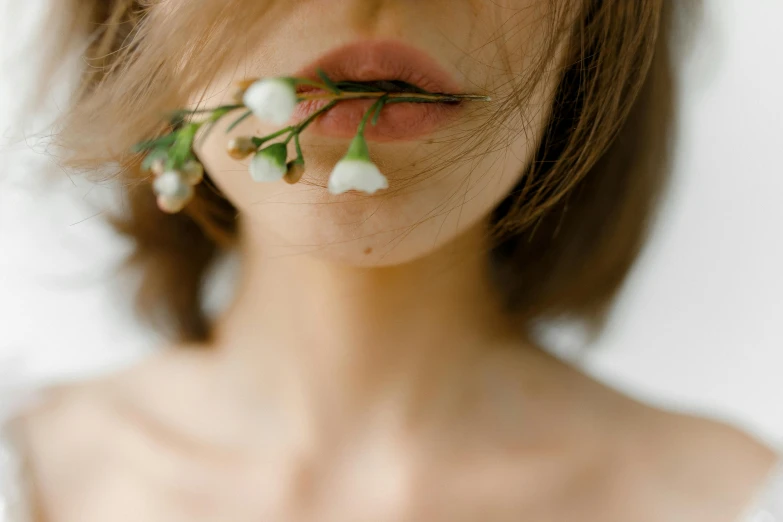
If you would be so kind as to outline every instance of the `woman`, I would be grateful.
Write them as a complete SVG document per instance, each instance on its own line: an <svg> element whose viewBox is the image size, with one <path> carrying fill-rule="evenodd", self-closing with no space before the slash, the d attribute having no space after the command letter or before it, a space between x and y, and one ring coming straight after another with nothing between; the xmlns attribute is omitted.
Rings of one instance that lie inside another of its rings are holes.
<svg viewBox="0 0 783 522"><path fill-rule="evenodd" d="M156 325L175 333L173 345L137 367L93 381L51 389L8 422L9 456L21 465L6 481L8 520L79 521L469 521L649 521L730 522L781 517L780 456L752 436L713 419L678 414L636 402L548 355L537 346L530 330L538 319L565 314L598 324L639 247L665 168L671 105L665 38L669 15L662 0L346 1L165 0L149 2L84 0L68 11L92 33L84 84L58 134L72 167L95 168L117 161L127 188L129 213L117 226L136 240L135 262L142 275L138 309ZM161 131L161 116L174 108L229 104L236 79L306 75L320 65L340 81L405 81L429 91L488 95L492 101L389 107L365 132L373 161L388 178L388 187L371 194L328 192L328 173L341 156L370 101L337 104L300 136L307 167L299 184L255 183L246 173L246 163L225 155L226 137L272 134L276 128L250 117L230 131L223 122L196 143L195 152L207 174L181 212L162 213L131 145ZM242 265L231 305L213 318L203 310L204 284L214 260L225 251L238 251Z"/></svg>

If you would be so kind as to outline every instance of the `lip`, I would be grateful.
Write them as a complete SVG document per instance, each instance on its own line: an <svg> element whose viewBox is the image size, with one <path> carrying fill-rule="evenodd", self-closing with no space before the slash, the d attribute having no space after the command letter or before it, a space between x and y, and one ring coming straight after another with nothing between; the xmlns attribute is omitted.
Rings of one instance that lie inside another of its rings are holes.
<svg viewBox="0 0 783 522"><path fill-rule="evenodd" d="M432 57L424 51L397 41L388 40L384 41L358 41L332 50L301 69L293 76L320 81L316 69L321 69L333 81L352 81L401 80L435 93L462 94L462 89L455 79ZM463 108L463 103L420 103L400 102L384 107L375 126L367 124L364 135L368 141L390 141L414 139L430 133L458 117ZM319 134L342 138L352 138L364 114L375 100L369 99L359 99L340 102L307 126L309 131ZM298 122L306 118L329 102L325 100L306 100L298 104L293 119ZM299 86L298 92L315 92L317 88L310 86Z"/></svg>

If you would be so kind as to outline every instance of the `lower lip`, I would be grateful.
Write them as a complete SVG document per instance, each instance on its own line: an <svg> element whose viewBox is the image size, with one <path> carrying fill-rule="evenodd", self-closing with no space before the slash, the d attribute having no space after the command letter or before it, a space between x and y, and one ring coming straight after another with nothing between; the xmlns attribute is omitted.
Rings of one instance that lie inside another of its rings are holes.
<svg viewBox="0 0 783 522"><path fill-rule="evenodd" d="M368 120L365 127L364 136L369 141L400 141L416 139L429 134L455 120L463 108L462 104L400 102L384 106L375 126ZM315 119L308 127L313 133L341 138L352 138L356 133L358 126L367 110L371 107L375 100L371 99L343 100ZM307 100L298 104L293 117L294 121L301 122L326 105L329 101L321 100Z"/></svg>

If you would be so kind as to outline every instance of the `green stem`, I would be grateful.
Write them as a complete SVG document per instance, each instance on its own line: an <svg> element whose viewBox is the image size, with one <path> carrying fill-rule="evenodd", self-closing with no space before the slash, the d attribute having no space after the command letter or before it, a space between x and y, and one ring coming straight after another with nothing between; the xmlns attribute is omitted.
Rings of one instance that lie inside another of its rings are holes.
<svg viewBox="0 0 783 522"><path fill-rule="evenodd" d="M240 107L225 106L227 107L219 107L209 116L208 121L211 122L215 122L230 112Z"/></svg>
<svg viewBox="0 0 783 522"><path fill-rule="evenodd" d="M259 147L264 143L294 129L294 126L288 126L264 137L258 138L253 137L253 141L256 146ZM288 138L284 143L288 144Z"/></svg>
<svg viewBox="0 0 783 522"><path fill-rule="evenodd" d="M192 114L204 113L207 112L220 113L220 116L237 109L244 108L244 104L233 104L220 106L212 109L203 109L185 110L184 112Z"/></svg>
<svg viewBox="0 0 783 522"><path fill-rule="evenodd" d="M414 97L401 97L389 98L387 102L388 103L410 102L415 103L433 103L454 102L459 102L461 98L446 96L442 98L437 100L428 98L426 99Z"/></svg>
<svg viewBox="0 0 783 522"><path fill-rule="evenodd" d="M291 133L287 138L284 143L287 144L291 139L293 137L301 132L321 114L325 112L337 104L341 100L333 100L326 105L312 114L306 119L294 127Z"/></svg>
<svg viewBox="0 0 783 522"><path fill-rule="evenodd" d="M301 100L327 100L326 105L295 126L289 126L262 138L253 137L253 142L259 147L265 142L288 132L285 144L294 138L297 154L296 162L304 162L299 140L299 134L320 115L335 106L338 102L353 99L377 99L363 116L357 130L357 136L363 136L366 123L369 119L375 124L385 104L406 102L421 103L455 102L464 100L471 101L491 101L489 96L461 94L454 95L422 92L421 94L396 92L374 91L372 86L365 86L371 90L362 92L343 90L343 88L357 88L362 87L361 83L349 82L334 82L319 70L319 75L324 82L301 78L285 78L296 84L312 85L332 94L305 94ZM231 104L209 109L183 109L172 112L170 120L174 128L170 134L136 144L132 150L138 152L154 149L160 152L167 149L167 168L181 168L193 153L192 148L196 135L203 125L209 126L203 134L205 138L219 119L235 110L246 108L243 104ZM186 122L187 116L209 113L207 118L199 122ZM247 111L229 126L230 131L251 115L251 111Z"/></svg>
<svg viewBox="0 0 783 522"><path fill-rule="evenodd" d="M205 120L200 122L194 123L199 128L206 124L207 128L200 138L202 144L205 141L218 120L237 109L243 107L243 105L227 105L225 106L221 106L215 109L213 113Z"/></svg>
<svg viewBox="0 0 783 522"><path fill-rule="evenodd" d="M371 91L363 92L343 91L339 95L335 95L326 93L303 93L298 97L303 100L330 100L337 99L341 100L360 99L371 99L386 96L390 100L398 100L424 102L434 103L456 101L491 101L491 98L487 96L467 94L453 94L431 93L425 94L388 92L382 91Z"/></svg>
<svg viewBox="0 0 783 522"><path fill-rule="evenodd" d="M385 95L377 99L369 109L365 113L358 127L357 132L358 135L363 135L364 129L369 116L377 110L380 111L386 102L387 98Z"/></svg>
<svg viewBox="0 0 783 522"><path fill-rule="evenodd" d="M246 119L252 115L252 111L248 110L248 111L244 112L241 116L229 125L226 130L226 133L230 132L241 123Z"/></svg>
<svg viewBox="0 0 783 522"><path fill-rule="evenodd" d="M263 138L266 141L272 139L289 131L293 129L294 128L293 126L289 126L279 130Z"/></svg>
<svg viewBox="0 0 783 522"><path fill-rule="evenodd" d="M174 143L171 147L167 164L168 168L176 169L181 168L184 163L190 154L195 136L202 123L191 123L186 125L178 131L176 139Z"/></svg>
<svg viewBox="0 0 783 522"><path fill-rule="evenodd" d="M175 120L184 120L184 116L189 116L206 113L212 113L209 118L211 118L217 113L221 117L229 112L237 109L244 108L244 105L238 104L219 106L215 108L207 109L182 109L174 111L170 114L169 118L171 121Z"/></svg>
<svg viewBox="0 0 783 522"><path fill-rule="evenodd" d="M294 139L295 143L295 147L297 155L295 162L300 164L304 164L304 160L300 144L299 137L299 133L296 133Z"/></svg>

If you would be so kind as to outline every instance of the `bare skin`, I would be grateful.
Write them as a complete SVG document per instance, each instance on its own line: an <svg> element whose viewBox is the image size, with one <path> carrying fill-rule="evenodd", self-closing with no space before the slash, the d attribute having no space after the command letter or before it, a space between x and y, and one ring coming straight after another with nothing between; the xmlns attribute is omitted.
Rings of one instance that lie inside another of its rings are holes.
<svg viewBox="0 0 783 522"><path fill-rule="evenodd" d="M301 256L274 263L248 247L242 287L231 310L221 321L214 347L174 347L128 371L97 381L58 389L19 423L32 460L38 502L46 522L175 521L456 521L735 522L773 465L774 452L735 428L706 419L673 414L643 405L593 380L514 336L514 322L498 310L479 276L482 265L475 254L434 273L438 258L456 259L455 250L476 252L476 235L469 234L428 258L386 271L354 273Z"/></svg>

